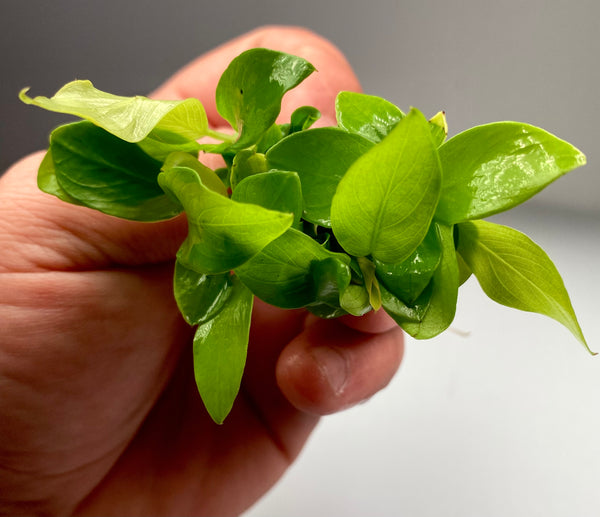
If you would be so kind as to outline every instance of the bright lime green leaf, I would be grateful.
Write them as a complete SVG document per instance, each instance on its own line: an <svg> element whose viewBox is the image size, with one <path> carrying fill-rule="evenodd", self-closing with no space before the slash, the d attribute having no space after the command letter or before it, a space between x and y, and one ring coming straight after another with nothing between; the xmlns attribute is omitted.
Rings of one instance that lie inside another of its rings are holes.
<svg viewBox="0 0 600 517"><path fill-rule="evenodd" d="M429 120L431 130L433 139L435 144L439 147L445 140L447 136L448 132L448 127L445 112L440 111Z"/></svg>
<svg viewBox="0 0 600 517"><path fill-rule="evenodd" d="M226 273L215 275L202 274L187 268L176 260L174 275L174 294L179 310L188 324L193 325L201 324L213 318L225 305L231 292L232 283L230 274Z"/></svg>
<svg viewBox="0 0 600 517"><path fill-rule="evenodd" d="M391 264L375 260L377 278L393 295L408 304L414 303L429 283L440 262L442 252L436 225L434 224L430 228L425 238L413 253L404 261Z"/></svg>
<svg viewBox="0 0 600 517"><path fill-rule="evenodd" d="M197 158L201 145L195 140L191 140L178 134L165 130L153 129L147 137L136 143L147 154L160 161L164 161L168 155L174 152L180 152L191 155L193 158Z"/></svg>
<svg viewBox="0 0 600 517"><path fill-rule="evenodd" d="M299 308L316 302L316 288L313 275L312 266L313 262L333 258L347 265L350 259L346 255L330 252L302 232L290 228L286 233L266 246L261 252L236 269L236 273L248 288L258 297L269 304L284 308Z"/></svg>
<svg viewBox="0 0 600 517"><path fill-rule="evenodd" d="M244 179L254 174L266 172L269 170L266 160L265 155L261 153L257 153L253 150L249 149L245 149L236 153L231 167L230 182L232 189L236 189L238 183Z"/></svg>
<svg viewBox="0 0 600 517"><path fill-rule="evenodd" d="M437 152L431 137L429 124L422 114L416 110L411 110L383 140L355 162L340 182L331 204L331 221L333 232L341 246L351 255L362 256L372 255L375 259L390 263L403 261L411 255L427 234L438 201L441 182L441 171Z"/></svg>
<svg viewBox="0 0 600 517"><path fill-rule="evenodd" d="M379 97L355 92L343 91L337 95L335 105L337 122L339 127L352 133L358 134L375 143L380 142L396 125L405 115L400 109L390 102Z"/></svg>
<svg viewBox="0 0 600 517"><path fill-rule="evenodd" d="M440 201L435 218L448 224L481 218L506 210L524 202L556 179L569 171L585 164L585 156L575 147L543 130L527 124L512 122L499 122L472 128L448 140L439 150L444 176Z"/></svg>
<svg viewBox="0 0 600 517"><path fill-rule="evenodd" d="M402 328L409 334L417 339L428 339L436 336L448 328L454 319L457 302L459 282L459 271L454 242L453 228L442 224L434 223L438 233L438 238L441 243L442 255L440 264L434 273L429 287L430 291L425 290L423 299L417 301L416 305L421 305L424 310L419 321L414 323L408 322L402 324Z"/></svg>
<svg viewBox="0 0 600 517"><path fill-rule="evenodd" d="M209 414L216 423L221 424L230 412L240 387L246 360L253 301L252 293L233 276L231 292L226 304L216 316L198 327L193 341L194 370L196 383L201 397Z"/></svg>
<svg viewBox="0 0 600 517"><path fill-rule="evenodd" d="M162 164L148 156L136 145L122 140L89 122L84 121L62 126L53 131L50 140L50 149L56 181L62 192L82 205L122 218L141 221L153 221L171 218L181 212L181 207L165 194L156 181ZM50 178L47 174L49 169L44 165L42 172L42 180Z"/></svg>
<svg viewBox="0 0 600 517"><path fill-rule="evenodd" d="M472 276L472 272L467 264L459 253L457 253L457 259L459 270L459 286L461 286Z"/></svg>
<svg viewBox="0 0 600 517"><path fill-rule="evenodd" d="M340 299L340 305L346 312L354 316L362 316L372 310L370 302L370 296L365 286L361 285L351 284L344 290Z"/></svg>
<svg viewBox="0 0 600 517"><path fill-rule="evenodd" d="M35 105L47 110L73 115L90 121L116 136L128 142L138 142L144 139L155 129L178 134L190 140L195 140L209 133L206 113L200 101L192 98L184 100L174 101L156 100L141 96L127 97L114 95L98 90L88 80L78 80L66 84L51 98L40 96L31 98L26 95L27 89L21 90L20 97L23 102Z"/></svg>
<svg viewBox="0 0 600 517"><path fill-rule="evenodd" d="M233 60L220 78L216 92L216 103L218 111L239 133L239 137L233 148L242 149L258 142L262 136L275 122L280 112L282 99L285 93L299 84L314 71L314 67L302 58L269 49L255 48L244 52Z"/></svg>
<svg viewBox="0 0 600 517"><path fill-rule="evenodd" d="M177 255L178 260L186 267L200 273L213 274L226 272L239 266L261 251L266 245L284 233L293 222L293 215L269 210L256 205L235 202L207 188L193 169L182 167L174 167L161 173L158 179L161 187L175 197L182 205L187 215L189 232Z"/></svg>
<svg viewBox="0 0 600 517"><path fill-rule="evenodd" d="M301 180L304 203L304 218L308 221L327 227L331 226L330 217L331 202L339 182L351 165L362 155L373 147L373 143L359 135L352 134L336 128L316 128L293 134L281 140L267 152L267 158L270 168L297 172Z"/></svg>
<svg viewBox="0 0 600 517"><path fill-rule="evenodd" d="M176 167L186 167L195 171L198 175L203 185L213 191L224 196L228 195L227 187L214 171L200 162L195 158L189 154L184 152L173 152L167 156L162 167L163 170L167 170Z"/></svg>
<svg viewBox="0 0 600 517"><path fill-rule="evenodd" d="M255 204L273 210L294 214L294 226L299 223L302 213L302 192L299 178L296 172L270 170L272 171L255 174L247 177L238 184L232 194L232 199L239 202Z"/></svg>
<svg viewBox="0 0 600 517"><path fill-rule="evenodd" d="M562 324L589 349L581 330L562 279L554 264L543 250L528 237L514 229L485 221L474 221L459 224L459 252L476 277L485 293L493 300L503 305L521 310L543 314L556 320Z"/></svg>

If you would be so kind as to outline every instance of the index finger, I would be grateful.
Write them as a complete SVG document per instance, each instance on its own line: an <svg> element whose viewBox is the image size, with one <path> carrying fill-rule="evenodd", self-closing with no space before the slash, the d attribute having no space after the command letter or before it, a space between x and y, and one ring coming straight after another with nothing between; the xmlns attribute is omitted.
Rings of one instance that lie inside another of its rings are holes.
<svg viewBox="0 0 600 517"><path fill-rule="evenodd" d="M214 127L227 125L217 112L215 101L215 91L220 77L230 62L238 55L251 48L264 47L296 55L304 58L314 65L317 71L310 76L297 88L287 93L283 100L280 118L286 121L295 108L305 105L311 105L320 110L326 123L334 120L334 103L337 93L343 90L360 91L360 84L348 62L339 49L326 39L304 28L294 27L271 26L257 29L239 37L201 56L183 68L152 93L152 97L175 100L191 97L198 98L205 107L209 122Z"/></svg>

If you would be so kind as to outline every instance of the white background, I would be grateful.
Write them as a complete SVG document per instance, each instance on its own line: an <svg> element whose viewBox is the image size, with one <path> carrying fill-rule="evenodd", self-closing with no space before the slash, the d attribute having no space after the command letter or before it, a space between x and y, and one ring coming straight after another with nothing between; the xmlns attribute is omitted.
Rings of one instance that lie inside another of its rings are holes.
<svg viewBox="0 0 600 517"><path fill-rule="evenodd" d="M600 357L592 357L565 329L549 318L505 308L488 300L473 277L460 289L458 314L451 330L430 341L407 340L405 359L398 374L385 390L361 406L323 419L301 457L279 484L244 517L368 516L454 517L497 516L590 517L600 515ZM496 222L519 228L544 247L562 273L590 346L600 353L600 335L598 293L600 278L596 257L600 254L600 226L596 218L535 208L495 218Z"/></svg>

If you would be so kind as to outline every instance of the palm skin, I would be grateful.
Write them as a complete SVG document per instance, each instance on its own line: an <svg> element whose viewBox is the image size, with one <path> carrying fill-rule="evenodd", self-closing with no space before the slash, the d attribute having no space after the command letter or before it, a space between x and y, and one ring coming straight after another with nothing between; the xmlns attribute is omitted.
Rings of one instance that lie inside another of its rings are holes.
<svg viewBox="0 0 600 517"><path fill-rule="evenodd" d="M234 515L244 511L266 492L296 457L321 415L341 410L371 396L388 383L402 359L402 335L393 323L378 313L362 319L319 320L301 311L283 311L255 301L248 359L241 391L233 410L222 426L213 424L202 405L193 378L190 329L179 314L172 295L173 257L187 230L184 217L153 224L127 222L64 203L38 191L34 178L43 153L36 153L15 164L0 180L0 392L0 514L91 515ZM315 104L331 123L334 97L339 90L360 88L342 55L326 41L303 29L271 27L254 31L198 59L158 89L153 96L164 98L198 97L206 107L210 122L217 128L221 122L212 100L217 80L230 59L244 50L259 45L304 56L321 70L286 97L281 113L284 120L296 105Z"/></svg>

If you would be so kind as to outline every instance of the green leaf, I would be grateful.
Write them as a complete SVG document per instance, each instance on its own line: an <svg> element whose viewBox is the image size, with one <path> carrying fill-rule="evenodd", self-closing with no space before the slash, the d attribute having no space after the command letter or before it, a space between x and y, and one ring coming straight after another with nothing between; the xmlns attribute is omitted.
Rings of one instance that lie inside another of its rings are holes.
<svg viewBox="0 0 600 517"><path fill-rule="evenodd" d="M356 256L371 255L375 259L390 263L400 262L408 258L422 241L427 233L438 202L441 180L441 171L437 152L431 136L428 122L420 112L412 109L409 114L401 120L388 136L353 164L339 184L331 204L331 223L334 234L341 246L350 254Z"/></svg>
<svg viewBox="0 0 600 517"><path fill-rule="evenodd" d="M493 300L503 305L525 311L540 313L556 320L562 324L591 352L586 342L578 322L562 279L554 264L543 250L528 237L514 229L485 221L473 221L459 224L459 252L478 280L485 293Z"/></svg>
<svg viewBox="0 0 600 517"><path fill-rule="evenodd" d="M216 103L219 114L229 122L239 133L239 138L232 148L241 149L256 143L275 121L280 112L282 99L285 93L299 84L314 71L314 67L303 58L268 49L256 48L242 53L231 62L219 80L216 92Z"/></svg>
<svg viewBox="0 0 600 517"><path fill-rule="evenodd" d="M304 202L304 218L309 221L327 227L331 227L330 216L331 201L339 182L351 165L362 155L373 147L373 143L361 136L352 134L336 128L316 128L293 134L279 141L266 154L270 168L297 172L300 178Z"/></svg>
<svg viewBox="0 0 600 517"><path fill-rule="evenodd" d="M287 135L287 131L284 131L281 125L275 123L266 131L256 145L256 152L263 154L265 153L274 145L280 140Z"/></svg>
<svg viewBox="0 0 600 517"><path fill-rule="evenodd" d="M340 305L345 311L354 316L362 316L372 310L370 302L370 296L365 286L361 285L351 284L344 290L340 299Z"/></svg>
<svg viewBox="0 0 600 517"><path fill-rule="evenodd" d="M375 143L381 142L405 115L397 106L380 97L347 91L342 91L337 95L335 103L336 117L339 127L351 133L359 134Z"/></svg>
<svg viewBox="0 0 600 517"><path fill-rule="evenodd" d="M426 312L428 308L432 293L432 284L429 284L416 300L410 304L404 302L385 288L383 284L380 284L380 289L383 308L394 320L403 329L405 325L412 324L418 324L423 321Z"/></svg>
<svg viewBox="0 0 600 517"><path fill-rule="evenodd" d="M37 181L38 188L44 192L53 195L66 202L77 205L83 206L83 204L74 198L67 194L58 182L54 165L51 149L48 149L42 161L38 170Z"/></svg>
<svg viewBox="0 0 600 517"><path fill-rule="evenodd" d="M175 133L190 140L195 140L209 133L207 117L204 108L198 99L190 99L175 101L155 100L141 96L127 97L114 95L98 90L88 80L78 80L66 84L51 98L40 96L31 98L26 95L27 89L20 91L20 99L27 104L32 104L47 110L73 115L90 121L123 140L134 143L143 140L155 129Z"/></svg>
<svg viewBox="0 0 600 517"><path fill-rule="evenodd" d="M284 308L298 308L306 306L317 301L314 271L311 269L313 262L333 258L343 263L346 267L350 259L346 255L330 252L302 232L290 228L286 233L266 246L262 251L239 267L235 271L244 284L258 297L269 304Z"/></svg>
<svg viewBox="0 0 600 517"><path fill-rule="evenodd" d="M469 267L460 254L461 253L457 253L457 259L459 270L459 286L461 286L471 277L472 273L471 269Z"/></svg>
<svg viewBox="0 0 600 517"><path fill-rule="evenodd" d="M456 252L454 242L453 228L439 223L434 223L438 233L438 238L441 244L442 254L440 264L434 273L430 285L431 292L424 291L425 296L422 300L418 300L418 304L423 304L424 311L419 322L412 323L408 322L401 326L405 331L416 339L428 339L436 336L448 328L454 319L456 310L459 282L459 272Z"/></svg>
<svg viewBox="0 0 600 517"><path fill-rule="evenodd" d="M249 149L245 149L236 153L232 163L230 181L232 189L235 190L239 182L248 177L254 174L265 172L269 169L267 165L265 155L261 153L257 153L253 150Z"/></svg>
<svg viewBox="0 0 600 517"><path fill-rule="evenodd" d="M381 286L382 304L387 313L410 335L417 339L429 339L443 332L452 322L455 315L458 292L458 267L454 245L453 228L434 223L442 249L441 261L428 285L413 303L407 304Z"/></svg>
<svg viewBox="0 0 600 517"><path fill-rule="evenodd" d="M340 306L340 300L342 293L346 290L350 283L351 279L351 273L347 263L343 261L338 257L330 257L325 259L313 261L310 265L310 270L315 293L314 297L316 301L306 306L309 311L323 318L332 318L347 314Z"/></svg>
<svg viewBox="0 0 600 517"><path fill-rule="evenodd" d="M585 156L575 147L543 130L530 125L514 122L499 122L472 128L448 140L439 150L444 176L441 197L435 219L451 224L485 217L511 208L527 200L559 177L571 170L585 164Z"/></svg>
<svg viewBox="0 0 600 517"><path fill-rule="evenodd" d="M221 424L229 413L239 391L246 359L253 300L252 293L233 276L232 281L231 293L224 307L215 317L198 327L193 341L194 368L195 378L198 390L209 414L216 423Z"/></svg>
<svg viewBox="0 0 600 517"><path fill-rule="evenodd" d="M212 275L202 274L187 268L176 260L174 275L174 294L179 310L188 324L193 325L201 324L213 318L224 306L231 292L231 275L227 273Z"/></svg>
<svg viewBox="0 0 600 517"><path fill-rule="evenodd" d="M213 191L224 196L228 196L228 190L224 183L214 171L200 162L192 156L184 152L174 152L169 154L163 164L162 169L166 170L177 167L185 167L194 170L199 177L204 186Z"/></svg>
<svg viewBox="0 0 600 517"><path fill-rule="evenodd" d="M302 192L299 178L296 172L270 170L272 171L260 173L245 178L238 184L232 194L232 199L239 202L255 204L270 209L294 214L293 226L299 224L302 213Z"/></svg>
<svg viewBox="0 0 600 517"><path fill-rule="evenodd" d="M397 263L389 264L378 260L374 260L377 278L393 295L408 304L413 304L429 283L441 260L441 246L436 225L430 227L425 238L413 253L404 261Z"/></svg>
<svg viewBox="0 0 600 517"><path fill-rule="evenodd" d="M289 134L309 129L321 116L320 111L314 107L310 106L303 106L296 109L292 114L290 123Z"/></svg>
<svg viewBox="0 0 600 517"><path fill-rule="evenodd" d="M436 146L439 147L445 140L447 136L448 132L448 127L446 117L444 111L440 111L429 120L432 137Z"/></svg>
<svg viewBox="0 0 600 517"><path fill-rule="evenodd" d="M207 188L193 169L185 167L174 167L161 173L158 179L161 187L179 200L187 215L189 232L187 237L178 251L177 258L184 266L200 273L213 274L227 272L239 266L261 251L270 242L283 234L293 221L293 215L269 210L256 205L235 202Z"/></svg>
<svg viewBox="0 0 600 517"><path fill-rule="evenodd" d="M181 212L181 207L167 196L156 182L162 164L147 155L137 145L123 141L91 123L85 121L61 126L52 132L50 140L50 149L56 181L61 193L59 197L65 195L83 205L114 216L137 221L152 221L168 219ZM42 181L48 188L51 175L46 162L42 170Z"/></svg>
<svg viewBox="0 0 600 517"><path fill-rule="evenodd" d="M165 130L153 129L147 137L137 143L145 153L160 161L164 161L172 152L180 152L191 155L193 158L197 158L201 146L197 141L189 139L178 134Z"/></svg>
<svg viewBox="0 0 600 517"><path fill-rule="evenodd" d="M357 260L363 276L365 290L366 290L369 296L369 305L376 311L381 308L381 296L379 283L376 277L375 270L375 266L372 261L364 257L358 257Z"/></svg>

